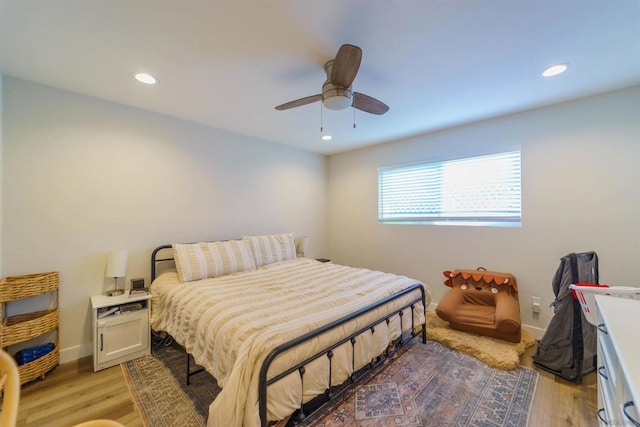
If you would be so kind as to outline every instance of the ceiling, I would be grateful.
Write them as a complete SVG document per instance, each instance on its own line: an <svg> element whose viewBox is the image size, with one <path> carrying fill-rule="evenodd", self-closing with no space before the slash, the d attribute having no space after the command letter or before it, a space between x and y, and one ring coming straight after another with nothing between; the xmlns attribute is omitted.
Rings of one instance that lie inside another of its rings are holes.
<svg viewBox="0 0 640 427"><path fill-rule="evenodd" d="M1 0L0 5L0 69L5 74L246 135L327 154L408 137L484 119L640 84L640 0L398 0L246 0L228 1L128 0L55 1ZM354 110L323 111L323 130L334 137L332 141L320 140L320 102L285 111L275 111L275 105L319 93L326 76L322 68L344 42L362 47L363 55L359 72L353 84L354 90L378 98L390 106L390 111L381 117L356 110L353 129ZM570 62L570 69L560 76L545 78L540 75L545 66ZM148 71L160 80L155 86L142 85L130 77L134 71Z"/></svg>

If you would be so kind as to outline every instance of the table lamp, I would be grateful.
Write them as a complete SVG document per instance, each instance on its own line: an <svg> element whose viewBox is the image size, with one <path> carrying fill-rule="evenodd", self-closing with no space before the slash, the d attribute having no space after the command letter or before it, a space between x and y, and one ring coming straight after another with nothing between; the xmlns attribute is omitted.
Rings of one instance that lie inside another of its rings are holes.
<svg viewBox="0 0 640 427"><path fill-rule="evenodd" d="M120 290L118 288L118 277L126 277L128 254L126 250L117 250L110 252L107 261L105 277L113 278L115 282L115 290L108 292L107 296L116 296L124 293L124 289Z"/></svg>

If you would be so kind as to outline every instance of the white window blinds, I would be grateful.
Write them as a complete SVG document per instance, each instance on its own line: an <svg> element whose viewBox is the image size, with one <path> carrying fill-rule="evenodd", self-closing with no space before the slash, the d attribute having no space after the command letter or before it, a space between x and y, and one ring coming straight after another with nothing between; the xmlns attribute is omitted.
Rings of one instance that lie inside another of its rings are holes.
<svg viewBox="0 0 640 427"><path fill-rule="evenodd" d="M517 226L521 226L521 161L520 150L497 154L435 163L394 168L378 169L379 223L418 223L439 224Z"/></svg>

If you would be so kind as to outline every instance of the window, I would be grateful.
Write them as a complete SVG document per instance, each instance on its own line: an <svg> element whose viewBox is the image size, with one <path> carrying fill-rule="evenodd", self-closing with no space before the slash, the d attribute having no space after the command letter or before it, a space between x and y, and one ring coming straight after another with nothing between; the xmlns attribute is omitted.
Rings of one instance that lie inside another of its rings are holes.
<svg viewBox="0 0 640 427"><path fill-rule="evenodd" d="M483 225L521 227L521 167L520 150L498 154L426 164L394 168L378 169L379 215L379 223L412 223L466 225Z"/></svg>

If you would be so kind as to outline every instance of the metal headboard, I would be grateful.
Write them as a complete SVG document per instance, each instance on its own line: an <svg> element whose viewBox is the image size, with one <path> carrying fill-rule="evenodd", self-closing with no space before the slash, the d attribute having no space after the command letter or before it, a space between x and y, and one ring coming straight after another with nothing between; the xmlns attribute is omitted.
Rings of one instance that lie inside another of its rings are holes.
<svg viewBox="0 0 640 427"><path fill-rule="evenodd" d="M152 283L155 279L158 273L157 268L158 264L171 261L175 261L173 254L169 257L162 258L158 258L158 254L164 250L173 248L171 244L167 244L158 247L152 252L151 261L151 281ZM230 241L227 239L223 240L217 240L223 242Z"/></svg>
<svg viewBox="0 0 640 427"><path fill-rule="evenodd" d="M152 252L151 259L151 282L155 281L157 270L157 265L162 262L174 261L173 256L165 258L158 258L158 253L164 250L173 248L171 244L163 245L158 247Z"/></svg>

